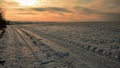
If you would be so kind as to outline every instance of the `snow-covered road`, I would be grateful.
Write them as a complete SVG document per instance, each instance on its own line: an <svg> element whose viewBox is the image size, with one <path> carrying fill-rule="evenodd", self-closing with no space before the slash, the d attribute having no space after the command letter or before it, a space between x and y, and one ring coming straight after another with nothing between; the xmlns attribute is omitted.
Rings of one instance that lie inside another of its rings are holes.
<svg viewBox="0 0 120 68"><path fill-rule="evenodd" d="M71 44L62 41L52 36L45 34L41 31L40 31L37 33L34 32L36 31L28 30L27 28L23 28L17 25L10 25L12 26L8 26L5 33L1 39L0 40L0 57L6 61L4 62L0 61L0 68L119 68L120 66L120 62L113 59L111 59L105 56L95 53L92 52L83 48L80 48ZM33 26L32 28L34 28Z"/></svg>

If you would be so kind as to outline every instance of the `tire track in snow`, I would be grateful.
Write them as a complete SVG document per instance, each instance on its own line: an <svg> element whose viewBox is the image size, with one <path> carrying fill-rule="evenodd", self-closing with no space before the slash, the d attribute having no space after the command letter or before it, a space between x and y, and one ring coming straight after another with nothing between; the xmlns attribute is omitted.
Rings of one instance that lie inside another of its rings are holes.
<svg viewBox="0 0 120 68"><path fill-rule="evenodd" d="M38 61L39 60L41 63L40 62L42 68L43 67L47 68L46 65L47 64L54 63L53 67L50 68L53 68L54 66L56 67L60 67L71 68L73 67L72 64L73 61L72 60L71 61L69 57L67 59L67 56L69 56L69 55L69 53L59 53L52 49L48 46L42 42L40 41L35 38L36 40L35 41L36 43L38 41L38 43L40 43L38 48L37 49L33 43L34 43L34 42L32 43L31 43L29 38L31 38L27 35L24 34L26 33L19 28L17 26L16 29L20 34L22 36L23 36L25 37L21 39L25 39L22 41L24 41L28 44L27 45L32 52L33 54L34 52L34 55ZM58 63L57 66L55 65L56 63L57 62ZM32 38L34 38L33 36ZM31 40L33 41L35 40ZM41 56L43 57L40 57ZM65 58L66 56L66 59Z"/></svg>
<svg viewBox="0 0 120 68"><path fill-rule="evenodd" d="M13 28L9 27L8 27L7 31L8 33L7 46L6 44L7 47L5 52L4 53L6 60L6 62L4 66L6 68L7 67L14 68L20 65L17 64L17 59L18 61L17 56L19 52L19 56L20 54L17 47L18 47L19 44L17 38L16 34Z"/></svg>
<svg viewBox="0 0 120 68"><path fill-rule="evenodd" d="M38 62L39 61L34 59L36 58L34 56L28 48L27 46L26 48L26 45L22 38L21 37L17 32L15 28L13 26L9 26L7 32L8 30L9 37L7 41L8 41L7 46L7 48L5 52L6 64L5 62L4 68L8 67L11 68L32 68L36 65L34 63Z"/></svg>

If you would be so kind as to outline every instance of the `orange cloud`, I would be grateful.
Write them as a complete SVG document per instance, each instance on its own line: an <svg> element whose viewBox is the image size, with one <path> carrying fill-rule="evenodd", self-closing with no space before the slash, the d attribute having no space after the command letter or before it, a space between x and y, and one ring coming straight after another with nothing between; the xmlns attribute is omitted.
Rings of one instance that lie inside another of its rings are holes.
<svg viewBox="0 0 120 68"><path fill-rule="evenodd" d="M114 0L99 0L101 1L95 0L71 0L73 1L67 0L63 0L65 1L59 0L38 0L38 2L37 6L29 7L21 6L13 0L4 0L3 2L2 0L2 5L3 3L6 10L6 14L5 17L9 20L26 21L120 21L118 18L120 17L119 15L120 15L120 9L119 6L118 8L120 1Z"/></svg>

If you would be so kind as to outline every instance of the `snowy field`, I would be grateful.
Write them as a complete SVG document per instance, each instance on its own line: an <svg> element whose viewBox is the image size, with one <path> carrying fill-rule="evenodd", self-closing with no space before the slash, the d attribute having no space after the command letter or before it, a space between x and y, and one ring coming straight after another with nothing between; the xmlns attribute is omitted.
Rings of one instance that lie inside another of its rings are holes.
<svg viewBox="0 0 120 68"><path fill-rule="evenodd" d="M65 24L61 23L63 24L32 24L26 25L28 24L20 25L10 25L6 30L6 31L3 36L0 40L0 50L1 60L5 60L5 62L0 62L1 67L6 68L6 67L9 68L119 68L120 66L120 23L85 23Z"/></svg>

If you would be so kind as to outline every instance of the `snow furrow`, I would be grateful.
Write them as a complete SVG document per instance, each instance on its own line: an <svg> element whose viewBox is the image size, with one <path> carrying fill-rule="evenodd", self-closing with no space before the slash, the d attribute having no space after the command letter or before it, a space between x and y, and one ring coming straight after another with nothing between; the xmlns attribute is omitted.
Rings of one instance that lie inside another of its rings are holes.
<svg viewBox="0 0 120 68"><path fill-rule="evenodd" d="M31 39L30 35L25 35L25 33L22 33L22 30L20 34L23 36L24 34L24 38L22 38L26 40L23 40L27 42L30 49L33 50L34 54L35 56L36 54L36 57L42 62L39 63L41 67L43 67L47 68L47 65L51 66L51 62L52 63L52 67L51 68L55 67L59 67L72 68L72 66L73 68L72 63L74 61L70 60L69 53L63 52L56 52L56 51L52 49L48 46L42 42L40 41L38 41L40 40L33 37ZM16 30L20 32L20 29L18 29ZM30 43L31 40L32 43Z"/></svg>
<svg viewBox="0 0 120 68"><path fill-rule="evenodd" d="M108 58L104 56L95 54L89 51L83 50L87 47L83 48L78 48L76 45L75 47L73 42L73 44L65 43L67 42L63 43L64 42L59 40L60 39L55 39L56 37L51 35L48 33L49 34L44 33L44 30L42 30L35 32L35 31L31 29L27 29L29 28L28 26L26 30L26 27L22 27L24 28L22 29L30 34L30 31L34 33L33 34L35 33L38 34L37 32L39 32L39 35L40 35L48 39L53 39L53 41L56 41L61 44L62 42L63 44L62 45L64 44L64 47L71 49L69 50L80 56L81 59L82 57L82 60L86 61L89 65L90 63L92 68L93 64L95 66L98 68L102 68L100 67L105 68L103 67L108 68L113 68L114 67L119 68L119 62L117 62Z"/></svg>

